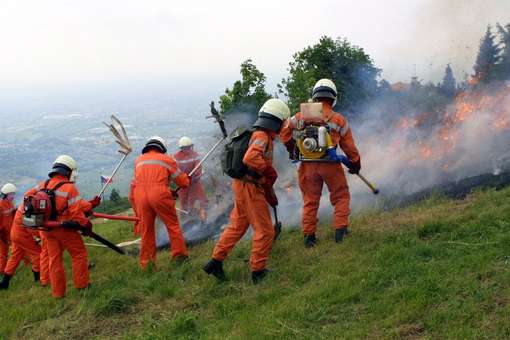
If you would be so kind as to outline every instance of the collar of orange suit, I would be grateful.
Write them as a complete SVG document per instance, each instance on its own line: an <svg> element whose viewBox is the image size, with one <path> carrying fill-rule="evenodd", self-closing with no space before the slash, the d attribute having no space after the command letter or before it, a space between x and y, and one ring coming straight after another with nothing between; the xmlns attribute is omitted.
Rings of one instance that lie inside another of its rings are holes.
<svg viewBox="0 0 510 340"><path fill-rule="evenodd" d="M62 175L58 174L57 174L50 178L53 180L64 181L69 181L69 178L66 177Z"/></svg>
<svg viewBox="0 0 510 340"><path fill-rule="evenodd" d="M262 128L258 128L258 130L263 131L272 139L270 140L274 140L276 137L277 133L271 130L266 129Z"/></svg>

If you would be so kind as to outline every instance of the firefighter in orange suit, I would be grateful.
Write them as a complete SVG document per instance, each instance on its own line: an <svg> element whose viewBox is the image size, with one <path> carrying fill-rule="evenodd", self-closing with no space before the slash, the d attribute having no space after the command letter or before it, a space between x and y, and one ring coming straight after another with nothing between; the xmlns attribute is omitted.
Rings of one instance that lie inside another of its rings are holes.
<svg viewBox="0 0 510 340"><path fill-rule="evenodd" d="M179 189L179 197L181 208L191 213L195 213L194 204L198 201L200 205L198 212L198 215L202 221L206 220L207 199L204 188L201 181L202 169L200 165L190 178L191 182L188 188ZM175 154L174 157L181 172L184 172L188 174L199 164L200 160L199 154L193 149L193 143L190 137L184 136L180 138L179 143L180 151Z"/></svg>
<svg viewBox="0 0 510 340"><path fill-rule="evenodd" d="M250 224L253 229L252 248L250 262L253 283L257 283L267 275L267 262L274 238L274 229L268 205L275 207L278 203L272 187L277 178L277 174L272 165L273 142L280 130L283 122L289 117L290 111L287 105L279 99L269 99L260 109L257 120L254 125L255 131L252 133L248 148L242 160L248 169L245 176L239 179L233 179L232 188L234 195L234 207L230 216L230 224L223 232L213 251L212 258L203 268L206 273L213 275L220 280L224 280L225 276L222 265L223 261L246 232Z"/></svg>
<svg viewBox="0 0 510 340"><path fill-rule="evenodd" d="M305 237L304 242L306 247L313 247L316 242L315 234L318 221L317 216L323 185L327 185L330 195L330 201L334 208L333 227L335 231L335 239L337 243L342 241L344 236L348 231L350 208L350 197L349 190L342 165L336 162L304 161L300 165L298 172L299 178L299 185L303 196L302 229ZM353 174L359 173L361 167L360 156L355 144L351 130L345 117L341 114L333 111L337 96L336 85L329 79L321 79L315 85L312 94L313 101L322 103L322 121L326 123L330 134L334 150L339 146L346 154L351 164L349 172ZM292 134L299 126L307 125L299 111L296 115L286 121L280 135L281 140L292 154L295 149L295 141Z"/></svg>
<svg viewBox="0 0 510 340"><path fill-rule="evenodd" d="M135 160L135 171L131 186L130 199L140 220L137 227L141 237L140 263L141 269L146 269L150 262L155 266L156 258L156 241L155 220L158 215L166 226L171 246L171 257L183 259L188 258L188 252L175 208L175 198L169 187L170 182L174 182L178 187L185 188L189 186L190 180L186 173L180 171L175 160L167 154L167 150L164 140L157 135L149 139L142 150L142 154Z"/></svg>
<svg viewBox="0 0 510 340"><path fill-rule="evenodd" d="M5 267L6 267L10 244L10 235L11 227L14 215L16 209L13 203L15 197L16 189L14 185L10 183L5 183L0 190L0 274L4 274Z"/></svg>

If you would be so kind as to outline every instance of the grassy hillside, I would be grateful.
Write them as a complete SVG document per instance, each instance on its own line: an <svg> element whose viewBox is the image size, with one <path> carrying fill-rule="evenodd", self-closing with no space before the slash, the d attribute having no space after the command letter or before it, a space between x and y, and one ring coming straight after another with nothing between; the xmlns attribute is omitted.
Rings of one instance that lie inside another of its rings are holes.
<svg viewBox="0 0 510 340"><path fill-rule="evenodd" d="M119 256L112 252L98 248L90 248L91 258L98 264L91 272L93 287L84 293L70 288L67 298L53 301L48 290L32 285L30 269L24 267L11 282L11 289L6 293L0 293L0 337L83 338L87 337L255 339L266 338L481 338L510 338L510 188L500 191L478 192L459 202L436 198L402 210L365 213L354 218L353 232L342 245L333 244L331 230L322 227L319 233L320 244L312 249L303 249L301 233L294 231L286 232L274 247L270 265L273 271L269 279L256 287L251 284L248 267L249 243L240 244L225 265L230 282L219 284L199 269L211 254L212 242L191 249L191 261L181 265L170 262L166 252L159 255L159 270L152 274L139 272L135 258ZM97 231L117 241L130 239L130 225L118 223L105 223L98 226Z"/></svg>

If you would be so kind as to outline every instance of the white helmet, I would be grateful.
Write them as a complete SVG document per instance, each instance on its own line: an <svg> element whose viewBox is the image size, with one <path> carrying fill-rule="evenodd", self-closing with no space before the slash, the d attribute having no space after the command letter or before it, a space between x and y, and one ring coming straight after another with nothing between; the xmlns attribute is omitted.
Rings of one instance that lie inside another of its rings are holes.
<svg viewBox="0 0 510 340"><path fill-rule="evenodd" d="M178 144L180 148L192 146L193 144L192 139L186 136L184 136L180 138Z"/></svg>
<svg viewBox="0 0 510 340"><path fill-rule="evenodd" d="M254 127L260 127L268 129L277 132L280 130L282 124L286 119L290 117L290 110L286 103L279 99L272 98L266 101L259 111L257 120L254 124Z"/></svg>
<svg viewBox="0 0 510 340"><path fill-rule="evenodd" d="M150 148L154 148L159 149L162 153L166 153L167 152L167 148L165 142L163 138L159 136L153 136L151 137L150 137L142 150L142 153L146 153Z"/></svg>
<svg viewBox="0 0 510 340"><path fill-rule="evenodd" d="M52 177L57 174L60 174L69 178L70 181L74 181L77 176L77 164L75 160L71 157L67 155L59 155L53 163L52 170L49 174L49 177Z"/></svg>
<svg viewBox="0 0 510 340"><path fill-rule="evenodd" d="M333 99L333 106L336 104L338 92L336 86L332 80L324 78L324 79L319 80L315 85L312 92L312 97L314 100L318 98L328 98Z"/></svg>
<svg viewBox="0 0 510 340"><path fill-rule="evenodd" d="M5 195L9 194L10 193L15 193L16 191L16 186L10 183L5 183L0 190L1 193Z"/></svg>

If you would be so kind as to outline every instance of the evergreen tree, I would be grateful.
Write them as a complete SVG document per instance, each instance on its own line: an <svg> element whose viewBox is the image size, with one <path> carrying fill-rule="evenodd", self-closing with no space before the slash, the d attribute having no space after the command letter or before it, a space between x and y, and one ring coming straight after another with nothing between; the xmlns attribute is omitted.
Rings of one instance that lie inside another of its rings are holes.
<svg viewBox="0 0 510 340"><path fill-rule="evenodd" d="M479 82L484 83L488 83L493 80L497 78L497 72L495 69L496 64L500 61L500 53L501 49L495 41L495 36L492 32L490 24L488 26L486 32L484 36L481 40L479 50L474 68L475 72L474 76Z"/></svg>
<svg viewBox="0 0 510 340"><path fill-rule="evenodd" d="M510 23L503 27L503 26L499 24L497 25L500 37L501 45L501 58L500 62L498 66L498 73L499 79L504 80L510 80Z"/></svg>
<svg viewBox="0 0 510 340"><path fill-rule="evenodd" d="M448 97L454 97L456 93L456 87L457 87L455 78L454 77L452 69L450 65L451 64L447 64L442 82L440 85L440 90L442 94Z"/></svg>
<svg viewBox="0 0 510 340"><path fill-rule="evenodd" d="M115 189L112 189L109 199L111 199L109 200L115 203L119 203L121 199L121 197L117 189L113 188Z"/></svg>

